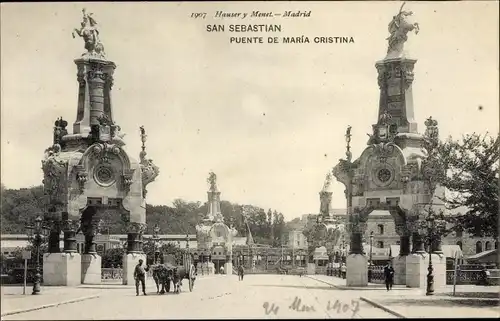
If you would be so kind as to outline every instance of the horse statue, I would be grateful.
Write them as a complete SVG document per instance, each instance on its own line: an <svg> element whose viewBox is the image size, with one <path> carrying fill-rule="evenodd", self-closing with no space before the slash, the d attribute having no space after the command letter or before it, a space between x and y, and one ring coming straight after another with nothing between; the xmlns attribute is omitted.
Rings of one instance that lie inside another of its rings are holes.
<svg viewBox="0 0 500 321"><path fill-rule="evenodd" d="M413 11L403 11L404 3L403 3L398 14L394 16L392 20L389 24L388 28L390 35L386 40L388 40L388 50L387 54L393 56L400 56L403 52L404 43L408 40L407 32L415 31L415 34L418 34L420 28L418 23L411 23L407 21L406 17L413 15Z"/></svg>
<svg viewBox="0 0 500 321"><path fill-rule="evenodd" d="M99 58L104 58L105 54L104 47L99 38L99 32L97 28L97 24L96 20L92 17L92 13L87 14L85 7L82 11L83 15L80 29L75 28L72 33L74 39L76 34L84 39L86 52L81 56L95 56Z"/></svg>

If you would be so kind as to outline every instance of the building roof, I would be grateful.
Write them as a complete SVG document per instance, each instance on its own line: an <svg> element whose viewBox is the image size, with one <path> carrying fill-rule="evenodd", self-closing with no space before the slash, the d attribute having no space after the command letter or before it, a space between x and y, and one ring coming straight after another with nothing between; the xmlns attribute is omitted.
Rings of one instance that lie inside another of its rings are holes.
<svg viewBox="0 0 500 321"><path fill-rule="evenodd" d="M442 250L445 258L454 258L456 254L457 252L459 256L460 257L464 256L463 255L462 251L458 245L442 245ZM399 254L400 249L400 245L391 245L390 248L390 253L391 257L397 257Z"/></svg>
<svg viewBox="0 0 500 321"><path fill-rule="evenodd" d="M493 254L499 250L497 249L494 249L490 250L484 251L468 257L467 260L475 260L480 259Z"/></svg>

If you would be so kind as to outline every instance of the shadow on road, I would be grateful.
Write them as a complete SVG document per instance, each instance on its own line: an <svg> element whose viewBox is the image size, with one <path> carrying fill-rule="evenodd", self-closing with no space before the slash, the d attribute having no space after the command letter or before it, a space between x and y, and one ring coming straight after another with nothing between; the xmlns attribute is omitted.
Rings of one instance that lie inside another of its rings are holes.
<svg viewBox="0 0 500 321"><path fill-rule="evenodd" d="M412 300L405 298L407 299L384 299L383 304L386 305L398 305L410 307L411 306L417 306L422 307L422 305L436 307L447 307L451 308L460 306L465 307L495 307L499 305L500 301L488 299L489 300L480 300L473 298L446 299L446 298L434 300L424 300L416 299Z"/></svg>
<svg viewBox="0 0 500 321"><path fill-rule="evenodd" d="M500 301L500 294L495 292L457 292L454 297L473 298L484 298L499 299ZM453 293L440 293L439 296L449 296L453 297Z"/></svg>
<svg viewBox="0 0 500 321"><path fill-rule="evenodd" d="M324 290L330 290L328 291L334 290L334 288L329 286L310 286L290 285L282 285L278 284L274 285L270 284L263 284L261 285L252 285L250 286L263 287L271 287L290 288L305 289Z"/></svg>

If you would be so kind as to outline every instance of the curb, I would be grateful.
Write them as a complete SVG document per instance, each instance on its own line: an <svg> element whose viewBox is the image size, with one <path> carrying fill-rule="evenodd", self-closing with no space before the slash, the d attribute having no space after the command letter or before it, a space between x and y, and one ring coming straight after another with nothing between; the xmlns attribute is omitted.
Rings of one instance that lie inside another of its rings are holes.
<svg viewBox="0 0 500 321"><path fill-rule="evenodd" d="M345 289L341 287L330 283L323 280L312 277L308 275L305 275L305 277L312 279L316 281L324 283L331 286L332 287L336 288L337 289L343 290Z"/></svg>
<svg viewBox="0 0 500 321"><path fill-rule="evenodd" d="M4 317L5 316L23 313L39 310L47 308L56 307L60 305L68 304L83 301L100 297L100 295L94 295L90 296L82 297L66 301L48 304L42 305L37 307L33 307L25 309L16 310L3 313L0 316Z"/></svg>
<svg viewBox="0 0 500 321"><path fill-rule="evenodd" d="M381 304L371 300L364 297L360 297L360 300L366 302L391 314L399 318L401 318L405 319L406 317L386 307Z"/></svg>

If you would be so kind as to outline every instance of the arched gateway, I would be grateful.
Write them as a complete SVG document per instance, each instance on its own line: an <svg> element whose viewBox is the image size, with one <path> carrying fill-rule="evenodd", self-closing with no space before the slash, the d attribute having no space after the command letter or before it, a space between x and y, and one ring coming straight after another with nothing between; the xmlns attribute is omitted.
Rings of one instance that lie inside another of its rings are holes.
<svg viewBox="0 0 500 321"><path fill-rule="evenodd" d="M71 135L66 129L68 123L61 118L55 122L53 144L46 151L42 166L44 173L44 189L46 204L45 220L51 228L49 239L49 252L43 256L43 277L45 285L76 285L82 283L101 283L101 258L97 253L94 238L98 232L101 215L104 211L114 211L115 215L120 215L128 224L127 254L123 262L124 275L123 280L124 284L133 284L133 269L138 260L145 257L142 248L142 235L146 227L145 206L146 186L158 176L159 170L146 155L145 147L146 135L144 128L140 128L142 143L142 149L139 162L131 158L123 148L125 144L119 127L113 120L111 93L113 82L113 75L116 65L105 57L104 48L100 41L95 20L83 10L82 28L75 30L84 40L86 52L80 58L75 60L77 67L78 93L77 116ZM75 235L81 232L85 235L85 250L81 257L77 250ZM64 231L64 248L62 252L59 246L60 231Z"/></svg>
<svg viewBox="0 0 500 321"><path fill-rule="evenodd" d="M350 235L350 253L347 259L347 286L366 286L368 282L367 259L362 244L363 237L366 233L366 222L370 213L375 210L384 210L389 212L393 218L396 226L396 231L400 237L400 252L393 262L395 270L395 283L415 287L421 287L425 285L428 257L424 250L423 233L419 227L428 206L443 210L443 204L434 196L443 192L442 187L431 188L428 178L431 172L426 166L426 152L422 147L424 137L418 133L414 115L412 84L414 77L413 71L416 60L407 58L402 46L407 39L406 34L409 30L398 30L415 24L406 23L409 12L401 11L393 20L389 26L390 37L388 55L376 64L380 91L379 114L378 122L373 127L373 133L368 142L368 146L357 160L351 162L350 141L350 126L346 132L347 150L347 160L341 160L333 169L334 176L346 186L347 208L348 216L347 229ZM437 257L432 256L436 287L445 284L445 258L441 255L440 240L431 248ZM437 122L430 119L425 123L429 132L437 132ZM413 243L410 254L410 239Z"/></svg>

